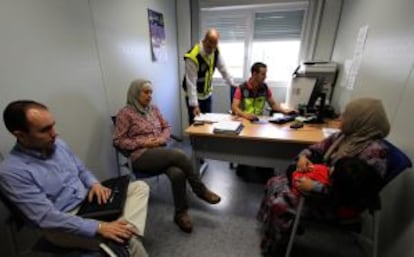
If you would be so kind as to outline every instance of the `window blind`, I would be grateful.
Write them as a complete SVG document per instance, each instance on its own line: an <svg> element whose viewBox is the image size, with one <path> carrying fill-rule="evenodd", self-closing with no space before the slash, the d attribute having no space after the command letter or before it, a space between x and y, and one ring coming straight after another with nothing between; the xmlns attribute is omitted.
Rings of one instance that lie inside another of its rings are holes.
<svg viewBox="0 0 414 257"><path fill-rule="evenodd" d="M288 11L258 12L254 12L254 24L253 39L261 41L270 40L300 40L302 31L302 26L305 10L290 10ZM203 29L202 33L204 33L207 28L217 28L220 33L220 39L226 41L238 41L246 39L250 14L244 11L237 12L226 10L201 10L201 28Z"/></svg>
<svg viewBox="0 0 414 257"><path fill-rule="evenodd" d="M295 39L297 40L301 38L302 25L304 13L304 10L296 10L294 11L284 11L264 12L256 13L254 23L254 40L286 40Z"/></svg>
<svg viewBox="0 0 414 257"><path fill-rule="evenodd" d="M227 12L219 11L202 11L201 14L202 17L201 22L202 34L209 28L215 28L220 32L220 41L241 41L245 39L246 35L247 26L247 22L246 15L242 13Z"/></svg>

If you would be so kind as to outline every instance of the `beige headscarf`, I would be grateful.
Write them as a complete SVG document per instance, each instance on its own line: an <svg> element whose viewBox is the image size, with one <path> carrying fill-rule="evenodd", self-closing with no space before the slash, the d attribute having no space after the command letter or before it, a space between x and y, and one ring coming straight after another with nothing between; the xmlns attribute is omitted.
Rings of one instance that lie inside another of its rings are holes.
<svg viewBox="0 0 414 257"><path fill-rule="evenodd" d="M137 100L140 93L143 89L148 88L152 89L152 85L150 81L142 79L138 79L131 82L127 95L127 105L129 105L133 107L137 112L142 114L143 115L147 115L151 110L151 106L149 106L145 107L140 104L138 100Z"/></svg>
<svg viewBox="0 0 414 257"><path fill-rule="evenodd" d="M358 154L373 140L385 138L389 133L390 129L390 125L383 106L381 100L373 98L366 97L356 99L348 103L342 116L342 134L333 144L328 150L324 156L325 160L331 159L333 162L345 156L354 156Z"/></svg>

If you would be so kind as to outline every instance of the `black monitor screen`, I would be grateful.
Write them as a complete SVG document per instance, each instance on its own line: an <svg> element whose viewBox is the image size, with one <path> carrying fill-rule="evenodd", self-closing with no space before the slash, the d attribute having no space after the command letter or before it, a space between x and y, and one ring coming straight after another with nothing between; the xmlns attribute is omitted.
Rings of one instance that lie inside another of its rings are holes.
<svg viewBox="0 0 414 257"><path fill-rule="evenodd" d="M314 87L309 98L307 106L308 110L308 112L311 112L311 110L316 110L316 105L317 101L323 92L323 83L321 83L320 79L317 79L315 83Z"/></svg>
<svg viewBox="0 0 414 257"><path fill-rule="evenodd" d="M326 95L324 91L324 85L323 80L317 79L317 80L311 93L307 106L307 112L316 114L317 116L315 123L323 123L323 119L322 114L323 116L323 110L325 103L326 98L325 100ZM319 104L319 106L317 106L318 99L320 99Z"/></svg>

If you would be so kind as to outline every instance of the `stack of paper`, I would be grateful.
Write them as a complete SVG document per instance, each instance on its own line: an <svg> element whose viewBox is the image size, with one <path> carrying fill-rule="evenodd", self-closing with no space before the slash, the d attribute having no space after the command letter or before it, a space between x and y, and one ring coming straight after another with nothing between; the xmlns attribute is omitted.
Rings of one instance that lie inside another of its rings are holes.
<svg viewBox="0 0 414 257"><path fill-rule="evenodd" d="M340 129L332 128L322 128L322 131L325 138L326 138L335 133L340 132Z"/></svg>
<svg viewBox="0 0 414 257"><path fill-rule="evenodd" d="M213 130L214 133L222 133L227 134L225 133L232 134L239 134L243 127L241 122L239 121L222 121L215 123L213 126L214 129Z"/></svg>
<svg viewBox="0 0 414 257"><path fill-rule="evenodd" d="M213 123L222 121L229 120L229 116L228 114L218 113L205 113L199 115L194 118L195 121L200 121L209 123Z"/></svg>

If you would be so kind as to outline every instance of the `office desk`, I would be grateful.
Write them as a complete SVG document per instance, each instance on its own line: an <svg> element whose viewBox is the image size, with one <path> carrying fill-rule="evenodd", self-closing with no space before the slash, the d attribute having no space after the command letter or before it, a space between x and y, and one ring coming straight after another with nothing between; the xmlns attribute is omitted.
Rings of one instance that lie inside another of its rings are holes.
<svg viewBox="0 0 414 257"><path fill-rule="evenodd" d="M296 129L289 128L290 123L279 125L270 123L260 124L254 124L246 120L242 119L244 127L239 135L219 134L213 133L213 124L207 124L196 126L192 125L185 130L189 135L193 151L193 161L198 170L200 169L199 160L202 158L220 160L249 165L264 167L277 167L281 160L290 160L300 152L305 147L309 145L320 141L324 138L322 130L323 127L334 128L338 128L339 121L329 121L324 124L305 124L304 128ZM229 115L228 119L235 119Z"/></svg>

